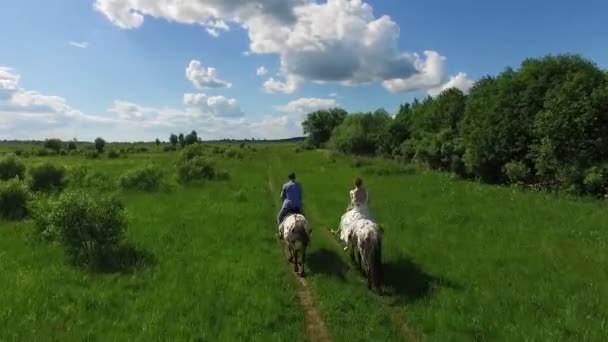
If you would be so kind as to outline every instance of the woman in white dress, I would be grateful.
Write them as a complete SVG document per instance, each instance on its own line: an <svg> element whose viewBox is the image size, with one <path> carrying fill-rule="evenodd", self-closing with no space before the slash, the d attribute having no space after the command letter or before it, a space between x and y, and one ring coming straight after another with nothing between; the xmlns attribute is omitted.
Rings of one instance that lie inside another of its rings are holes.
<svg viewBox="0 0 608 342"><path fill-rule="evenodd" d="M354 188L350 192L350 203L345 214L342 216L339 230L340 238L344 243L348 244L351 234L354 222L360 219L368 219L372 220L368 205L369 198L367 189L363 187L361 178L356 178L354 182Z"/></svg>

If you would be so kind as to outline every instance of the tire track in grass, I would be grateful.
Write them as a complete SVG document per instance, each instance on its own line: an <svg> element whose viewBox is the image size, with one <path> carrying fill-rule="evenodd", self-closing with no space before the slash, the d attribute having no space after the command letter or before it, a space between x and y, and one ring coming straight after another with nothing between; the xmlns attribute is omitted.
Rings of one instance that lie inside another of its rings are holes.
<svg viewBox="0 0 608 342"><path fill-rule="evenodd" d="M296 292L302 306L306 314L306 328L309 339L313 341L331 341L325 322L314 304L311 292L305 279L295 274L290 267L288 267L290 272L297 280ZM267 184L268 190L271 196L275 193L275 191L271 176L270 166L267 171ZM287 258L283 244L281 241L277 241L286 258ZM273 200L275 207L276 209L276 201Z"/></svg>
<svg viewBox="0 0 608 342"><path fill-rule="evenodd" d="M393 325L406 341L420 341L421 339L410 327L407 321L402 318L399 312L391 303L391 296L380 296L372 294L384 307ZM322 231L325 239L331 242L338 250L343 251L344 247L331 232L329 228L326 226L318 230ZM357 279L362 285L367 286L366 280L361 277L359 271L353 267L352 263L347 262L350 271L356 273L355 279ZM307 214L315 221L320 222L317 215L316 207L313 205L308 207Z"/></svg>

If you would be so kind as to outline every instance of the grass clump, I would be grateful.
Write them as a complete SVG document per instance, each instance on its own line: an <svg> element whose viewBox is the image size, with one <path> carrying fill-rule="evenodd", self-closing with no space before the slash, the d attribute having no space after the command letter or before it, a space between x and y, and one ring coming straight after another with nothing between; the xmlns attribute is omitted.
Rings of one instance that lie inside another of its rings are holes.
<svg viewBox="0 0 608 342"><path fill-rule="evenodd" d="M120 186L124 189L144 191L156 191L160 189L162 185L164 175L162 171L159 167L153 165L149 165L143 167L131 170L127 172L120 177L119 182Z"/></svg>
<svg viewBox="0 0 608 342"><path fill-rule="evenodd" d="M18 178L16 178L0 183L0 218L10 220L18 220L26 217L28 212L27 207L27 203L29 195L27 188Z"/></svg>
<svg viewBox="0 0 608 342"><path fill-rule="evenodd" d="M65 168L47 162L34 168L30 169L30 189L34 191L48 191L61 190L65 184Z"/></svg>
<svg viewBox="0 0 608 342"><path fill-rule="evenodd" d="M216 173L215 168L212 161L204 157L198 156L191 159L181 160L178 165L177 172L177 177L179 182L183 184L191 183L206 180L210 180L216 177Z"/></svg>
<svg viewBox="0 0 608 342"><path fill-rule="evenodd" d="M84 165L78 165L69 169L67 177L69 186L75 188L94 189L102 191L109 191L114 189L115 185L111 180L109 176L97 170L95 170L83 164Z"/></svg>
<svg viewBox="0 0 608 342"><path fill-rule="evenodd" d="M23 179L26 170L25 165L12 154L7 156L0 159L0 180L7 180L12 179L16 177Z"/></svg>

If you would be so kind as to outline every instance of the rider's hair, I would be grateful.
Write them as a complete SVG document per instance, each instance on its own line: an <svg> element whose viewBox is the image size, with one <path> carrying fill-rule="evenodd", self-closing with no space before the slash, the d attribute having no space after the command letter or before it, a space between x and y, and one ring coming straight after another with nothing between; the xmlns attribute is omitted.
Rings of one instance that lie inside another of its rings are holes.
<svg viewBox="0 0 608 342"><path fill-rule="evenodd" d="M288 176L289 179L291 180L295 180L296 178L296 177L295 173L290 173Z"/></svg>
<svg viewBox="0 0 608 342"><path fill-rule="evenodd" d="M361 178L357 177L356 179L355 177L354 184L355 186L359 187L361 186L363 182Z"/></svg>

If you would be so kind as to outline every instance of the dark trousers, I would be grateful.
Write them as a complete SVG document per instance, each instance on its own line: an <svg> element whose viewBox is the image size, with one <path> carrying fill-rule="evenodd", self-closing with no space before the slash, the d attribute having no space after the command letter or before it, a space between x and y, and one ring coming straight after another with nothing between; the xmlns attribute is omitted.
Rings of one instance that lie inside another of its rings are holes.
<svg viewBox="0 0 608 342"><path fill-rule="evenodd" d="M277 223L279 224L283 223L282 222L285 218L287 216L290 214L302 214L302 212L301 208L295 208L289 207L287 208L282 208L279 212L277 216Z"/></svg>

